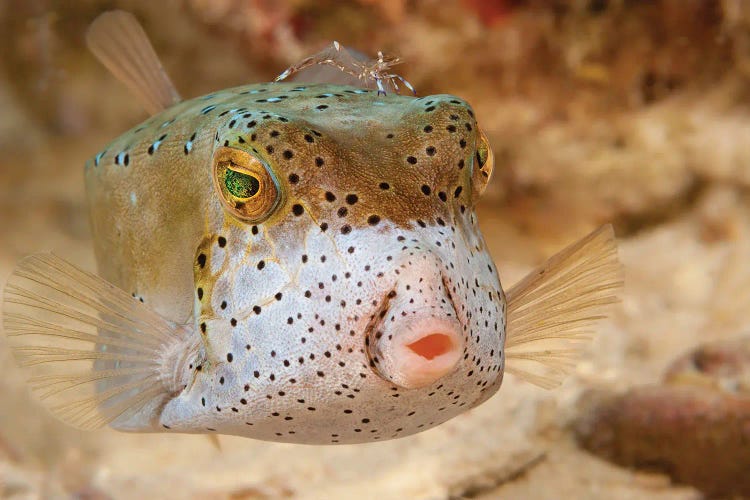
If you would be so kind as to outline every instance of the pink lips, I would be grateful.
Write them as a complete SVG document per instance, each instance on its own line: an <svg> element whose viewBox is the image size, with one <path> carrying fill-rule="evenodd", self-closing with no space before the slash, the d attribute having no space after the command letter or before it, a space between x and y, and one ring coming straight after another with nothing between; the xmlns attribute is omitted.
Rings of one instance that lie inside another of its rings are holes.
<svg viewBox="0 0 750 500"><path fill-rule="evenodd" d="M459 360L463 351L464 344L459 323L453 317L423 317L403 322L393 334L393 341L386 346L383 353L391 381L405 388L417 388L429 385L453 371Z"/></svg>

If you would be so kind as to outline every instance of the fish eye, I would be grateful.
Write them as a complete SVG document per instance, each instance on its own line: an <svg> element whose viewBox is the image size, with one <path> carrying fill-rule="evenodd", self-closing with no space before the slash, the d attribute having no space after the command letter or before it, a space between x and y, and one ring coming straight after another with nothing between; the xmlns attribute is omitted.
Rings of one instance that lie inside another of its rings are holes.
<svg viewBox="0 0 750 500"><path fill-rule="evenodd" d="M473 178L473 187L474 191L477 196L481 195L484 191L492 175L494 167L494 156L486 135L480 128L480 133L477 142L474 161Z"/></svg>
<svg viewBox="0 0 750 500"><path fill-rule="evenodd" d="M261 160L242 150L227 147L223 147L216 150L213 157L213 178L215 187L225 208L237 218L250 223L258 223L268 218L279 204L280 198L280 190L276 179L270 170Z"/></svg>
<svg viewBox="0 0 750 500"><path fill-rule="evenodd" d="M259 180L255 176L234 170L230 166L225 169L224 176L224 185L232 196L239 199L248 199L258 194L260 187Z"/></svg>

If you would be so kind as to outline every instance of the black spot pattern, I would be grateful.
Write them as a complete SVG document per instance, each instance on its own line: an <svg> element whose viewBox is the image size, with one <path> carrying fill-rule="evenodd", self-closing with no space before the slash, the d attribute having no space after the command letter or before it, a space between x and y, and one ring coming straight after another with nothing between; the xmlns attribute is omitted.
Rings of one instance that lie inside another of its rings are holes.
<svg viewBox="0 0 750 500"><path fill-rule="evenodd" d="M200 430L303 443L350 443L384 440L405 436L437 425L488 398L500 385L503 370L504 298L497 275L480 234L473 209L471 174L476 163L477 126L469 105L451 96L377 98L376 93L352 87L283 84L251 85L180 104L179 112L153 119L141 132L109 146L94 158L95 172L126 167L145 175L145 167L157 169L169 148L184 162L204 162L215 146L239 148L263 160L284 192L283 200L270 220L247 225L222 212L195 218L206 233L192 257L197 332L209 348L198 352L188 365L194 381L179 397L181 413L172 413L168 403L159 425L172 431ZM398 324L416 316L450 318L459 323L464 350L455 372L423 388L406 390L390 380L382 356L399 337ZM373 128L335 129L334 122L344 113L363 113L376 98L385 103L381 121L364 115Z"/></svg>

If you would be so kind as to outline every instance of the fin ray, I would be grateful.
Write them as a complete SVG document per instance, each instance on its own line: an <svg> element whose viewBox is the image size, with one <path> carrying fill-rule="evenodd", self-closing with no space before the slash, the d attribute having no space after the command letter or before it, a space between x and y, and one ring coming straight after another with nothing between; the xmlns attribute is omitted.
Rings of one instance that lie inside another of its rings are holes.
<svg viewBox="0 0 750 500"><path fill-rule="evenodd" d="M181 101L179 94L167 74L157 56L144 30L132 14L117 10L103 13L91 24L86 34L86 41L90 50L113 75L131 90L149 114L156 114Z"/></svg>
<svg viewBox="0 0 750 500"><path fill-rule="evenodd" d="M533 384L549 389L559 386L567 375L574 369L586 343L593 339L593 324L606 317L606 310L618 300L617 296L622 286L622 271L617 256L616 242L611 225L605 225L553 256L542 266L528 275L506 293L507 307L506 370Z"/></svg>
<svg viewBox="0 0 750 500"><path fill-rule="evenodd" d="M107 321L85 313L84 312L61 303L51 301L43 296L31 293L26 290L21 289L9 284L6 288L6 303L9 305L14 305L18 307L32 307L40 311L44 311L95 327L102 328L106 328L107 332L124 337L134 337L139 340L138 336L126 328L111 321ZM12 320L16 317L24 317L23 314L7 313L7 318ZM141 343L149 343L153 340L148 338L141 341Z"/></svg>
<svg viewBox="0 0 750 500"><path fill-rule="evenodd" d="M3 301L3 325L14 355L29 374L30 386L51 412L66 423L82 429L92 429L108 424L122 417L126 420L146 408L157 407L179 390L173 370L175 366L172 356L191 345L187 331L165 320L147 306L99 277L81 270L52 254L37 254L22 260L9 278Z"/></svg>
<svg viewBox="0 0 750 500"><path fill-rule="evenodd" d="M93 343L101 342L104 336L99 336L79 330L64 328L52 323L37 320L29 316L25 315L8 314L5 320L7 325L14 329L14 333L8 336L15 336L35 333L41 335L48 335L67 338L68 339L85 341ZM142 347L142 343L121 340L114 338L110 338L106 339L107 345L126 348L132 351L139 351L148 352L148 348Z"/></svg>

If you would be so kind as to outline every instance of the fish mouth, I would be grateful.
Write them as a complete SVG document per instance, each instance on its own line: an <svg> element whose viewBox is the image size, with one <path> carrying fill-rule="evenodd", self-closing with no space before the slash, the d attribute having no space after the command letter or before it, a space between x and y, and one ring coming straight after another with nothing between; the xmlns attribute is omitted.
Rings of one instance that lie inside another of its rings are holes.
<svg viewBox="0 0 750 500"><path fill-rule="evenodd" d="M404 388L419 388L428 386L454 371L460 359L463 348L463 340L460 334L460 328L455 320L436 317L424 317L400 326L400 330L396 334L389 353L392 369L388 376L396 383Z"/></svg>
<svg viewBox="0 0 750 500"><path fill-rule="evenodd" d="M429 361L454 351L454 342L452 337L443 333L435 333L430 333L423 337L413 342L405 345L406 347L419 356Z"/></svg>
<svg viewBox="0 0 750 500"><path fill-rule="evenodd" d="M409 300L399 300L395 290L391 291L372 317L365 333L365 343L370 366L378 376L400 387L407 389L415 389L429 386L456 370L465 347L462 332L462 327L456 316L452 298L444 286L444 297L436 297L436 301L445 299L449 310L433 308L429 305L417 308L411 307Z"/></svg>

